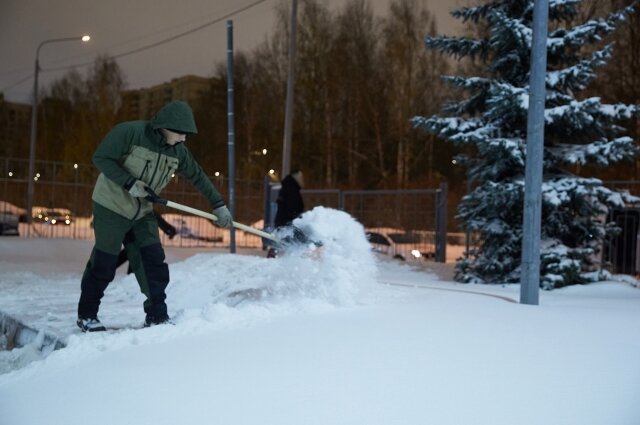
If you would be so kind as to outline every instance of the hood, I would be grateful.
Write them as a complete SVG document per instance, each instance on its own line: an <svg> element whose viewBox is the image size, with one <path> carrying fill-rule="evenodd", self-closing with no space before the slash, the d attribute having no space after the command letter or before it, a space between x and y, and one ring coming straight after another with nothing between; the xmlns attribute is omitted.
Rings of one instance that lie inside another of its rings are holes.
<svg viewBox="0 0 640 425"><path fill-rule="evenodd" d="M294 177L290 174L289 173L281 182L281 187L284 188L290 188L299 190L302 188L301 187Z"/></svg>
<svg viewBox="0 0 640 425"><path fill-rule="evenodd" d="M177 130L183 132L193 134L197 134L197 129L191 107L185 101L172 101L161 108L150 122L154 129L159 129L161 128Z"/></svg>

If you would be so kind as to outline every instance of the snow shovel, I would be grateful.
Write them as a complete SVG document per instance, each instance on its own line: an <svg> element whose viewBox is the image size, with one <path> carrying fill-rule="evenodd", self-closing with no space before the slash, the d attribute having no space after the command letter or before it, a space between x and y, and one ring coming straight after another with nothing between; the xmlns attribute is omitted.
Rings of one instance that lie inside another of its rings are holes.
<svg viewBox="0 0 640 425"><path fill-rule="evenodd" d="M175 209L190 213L214 221L219 220L216 216L210 213L203 211L184 205L162 198L150 189L146 188L149 193L146 199L154 203L160 204ZM279 246L283 241L275 235L265 232L237 222L233 221L233 227L244 231L270 240Z"/></svg>

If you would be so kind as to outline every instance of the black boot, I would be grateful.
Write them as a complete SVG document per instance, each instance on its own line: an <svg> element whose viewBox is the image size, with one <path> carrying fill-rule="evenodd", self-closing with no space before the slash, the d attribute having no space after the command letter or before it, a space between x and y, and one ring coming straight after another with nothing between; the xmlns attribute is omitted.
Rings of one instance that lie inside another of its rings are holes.
<svg viewBox="0 0 640 425"><path fill-rule="evenodd" d="M84 332L92 332L105 331L106 329L97 318L83 318L79 317L76 322L78 326Z"/></svg>
<svg viewBox="0 0 640 425"><path fill-rule="evenodd" d="M174 324L170 319L168 315L162 316L156 316L149 314L147 314L145 319L144 326L144 327L148 327L163 324Z"/></svg>

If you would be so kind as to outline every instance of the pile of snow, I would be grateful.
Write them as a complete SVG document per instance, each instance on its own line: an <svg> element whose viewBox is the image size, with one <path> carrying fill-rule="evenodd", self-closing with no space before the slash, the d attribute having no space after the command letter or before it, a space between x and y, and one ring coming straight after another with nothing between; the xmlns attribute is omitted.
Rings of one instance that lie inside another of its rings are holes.
<svg viewBox="0 0 640 425"><path fill-rule="evenodd" d="M348 306L356 304L370 289L376 278L376 265L362 225L344 212L322 207L318 207L294 221L294 225L303 231L311 241L288 245L276 260L262 257L227 254L197 254L183 262L171 266L171 283L167 290L167 300L171 314L177 324L185 317L209 317L211 310L220 305L238 307L244 304L278 304L289 307L310 304L326 304L336 306ZM137 297L142 301L134 276L126 277L127 285L112 284L105 296L118 298ZM322 245L317 247L312 241L320 241Z"/></svg>
<svg viewBox="0 0 640 425"><path fill-rule="evenodd" d="M290 244L276 260L264 257L214 253L200 253L170 266L171 282L167 289L167 305L175 326L135 336L134 342L168 340L221 328L246 325L292 314L353 306L366 301L374 288L377 272L375 260L362 225L342 211L318 207L296 220L294 224L310 239L309 243ZM77 273L56 275L55 284L51 284L53 274L45 272L20 271L6 274L2 284L4 291L3 310L34 328L43 330L66 341L69 349L95 350L95 339L108 341L108 350L118 349L132 343L130 332L126 331L101 335L81 335L75 324L76 309L81 269ZM142 307L144 300L134 275L120 273L107 289L99 313L100 319L107 327L118 330L139 327L144 319ZM44 357L41 353L42 340L25 347L0 353L0 368L5 371L19 368ZM25 308L25 299L30 299L30 308ZM61 261L72 254L67 251Z"/></svg>

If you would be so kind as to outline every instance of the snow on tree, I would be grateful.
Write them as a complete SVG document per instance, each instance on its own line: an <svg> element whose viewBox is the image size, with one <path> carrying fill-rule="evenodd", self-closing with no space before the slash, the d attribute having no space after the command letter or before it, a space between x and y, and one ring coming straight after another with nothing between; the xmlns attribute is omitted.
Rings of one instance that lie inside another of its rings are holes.
<svg viewBox="0 0 640 425"><path fill-rule="evenodd" d="M519 282L520 274L527 118L534 0L496 0L477 7L462 8L452 14L467 23L486 24L486 36L470 37L426 37L426 46L457 58L467 57L480 60L487 65L484 76L445 76L445 80L469 95L463 100L445 105L444 116L414 117L413 124L453 143L466 153L459 157L468 168L468 175L478 186L463 198L458 211L466 229L479 235L481 244L457 264L457 279L466 282L490 283ZM640 113L640 105L603 104L599 97L581 98L577 97L596 77L596 69L611 59L612 45L600 43L633 10L628 7L608 16L575 25L582 0L549 0L548 67L546 77L545 129L540 285L546 289L604 279L608 275L598 267L603 237L616 231L615 224L605 222L609 210L640 199L606 188L599 179L579 177L570 171L575 165L593 164L609 168L619 161L632 159L638 152L634 142L617 123Z"/></svg>

